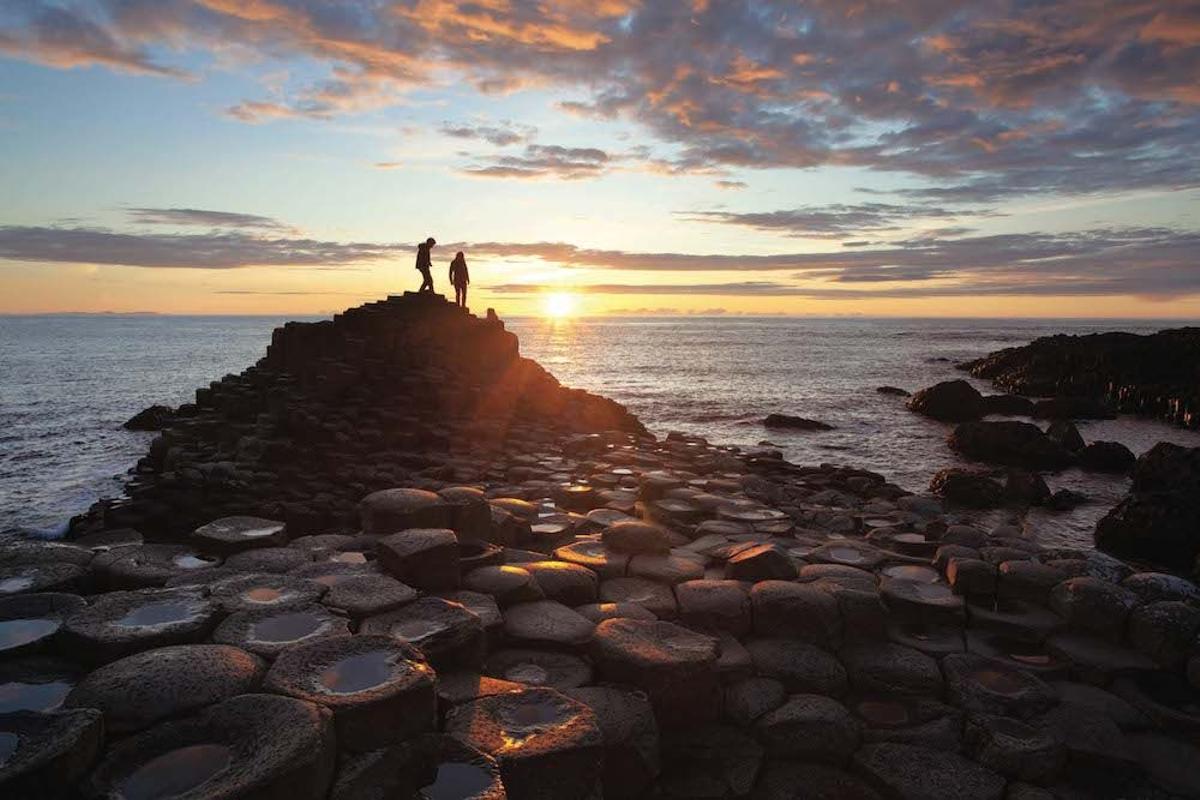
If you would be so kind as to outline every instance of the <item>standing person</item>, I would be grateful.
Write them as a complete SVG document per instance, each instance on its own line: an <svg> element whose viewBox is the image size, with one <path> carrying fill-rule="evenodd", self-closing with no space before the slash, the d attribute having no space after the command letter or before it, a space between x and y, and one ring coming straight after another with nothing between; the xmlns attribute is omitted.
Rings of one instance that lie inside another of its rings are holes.
<svg viewBox="0 0 1200 800"><path fill-rule="evenodd" d="M417 292L434 291L434 287L431 272L431 248L437 244L433 237L429 237L424 243L419 244L416 259L416 269L422 273L423 281Z"/></svg>
<svg viewBox="0 0 1200 800"><path fill-rule="evenodd" d="M469 273L463 252L459 250L450 264L449 271L449 280L455 290L455 304L466 309L467 293L467 288L470 282Z"/></svg>

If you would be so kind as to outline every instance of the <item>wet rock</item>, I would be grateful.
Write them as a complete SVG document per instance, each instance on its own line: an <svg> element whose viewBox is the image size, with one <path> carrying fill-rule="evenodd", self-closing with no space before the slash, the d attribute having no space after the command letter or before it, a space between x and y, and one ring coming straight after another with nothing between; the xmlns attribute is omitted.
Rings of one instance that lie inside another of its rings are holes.
<svg viewBox="0 0 1200 800"><path fill-rule="evenodd" d="M399 581L418 589L432 590L457 588L459 584L459 559L458 544L454 531L444 528L412 528L393 533L380 540L378 547L378 557L383 568Z"/></svg>
<svg viewBox="0 0 1200 800"><path fill-rule="evenodd" d="M949 560L946 566L946 579L956 594L969 596L986 597L995 594L997 583L997 571L995 566L981 559L961 558L956 557Z"/></svg>
<svg viewBox="0 0 1200 800"><path fill-rule="evenodd" d="M742 636L749 632L751 625L751 603L746 588L738 580L697 580L678 584L675 591L681 621L690 627L702 630L714 631L725 630L736 636Z"/></svg>
<svg viewBox="0 0 1200 800"><path fill-rule="evenodd" d="M1061 769L1066 757L1065 748L1050 730L1031 726L1002 716L977 715L968 718L963 739L969 756L982 765L1012 779L1041 783L1051 782Z"/></svg>
<svg viewBox="0 0 1200 800"><path fill-rule="evenodd" d="M1084 441L1077 428L1072 422L1065 420L1054 420L1048 427L1046 431L1047 437L1056 442L1069 452L1078 452L1085 447Z"/></svg>
<svg viewBox="0 0 1200 800"><path fill-rule="evenodd" d="M836 598L819 587L785 581L770 580L756 583L750 592L755 633L764 637L793 637L817 645L831 645L839 637L841 624L840 613Z"/></svg>
<svg viewBox="0 0 1200 800"><path fill-rule="evenodd" d="M18 711L51 712L60 709L68 694L83 675L81 669L71 662L49 656L35 656L7 658L0 662L0 715Z"/></svg>
<svg viewBox="0 0 1200 800"><path fill-rule="evenodd" d="M513 648L499 650L489 655L483 666L484 675L531 686L547 686L561 691L587 685L592 680L592 669L585 660L569 654L546 650Z"/></svg>
<svg viewBox="0 0 1200 800"><path fill-rule="evenodd" d="M963 652L964 648L963 630L957 626L947 626L917 622L893 622L887 625L887 638L893 642L937 658L950 653Z"/></svg>
<svg viewBox="0 0 1200 800"><path fill-rule="evenodd" d="M807 557L811 560L844 567L851 567L862 570L871 570L884 562L884 556L877 549L869 545L851 540L839 540L815 547ZM816 575L809 564L803 568L802 580L815 579Z"/></svg>
<svg viewBox="0 0 1200 800"><path fill-rule="evenodd" d="M544 595L533 575L524 568L510 565L480 567L463 575L463 586L469 590L488 595L494 598L497 604L502 607L514 604L542 599Z"/></svg>
<svg viewBox="0 0 1200 800"><path fill-rule="evenodd" d="M483 491L474 487L462 486L442 488L436 494L449 505L449 527L454 530L460 541L486 541L490 539L492 531L492 514L486 495Z"/></svg>
<svg viewBox="0 0 1200 800"><path fill-rule="evenodd" d="M0 597L0 656L11 657L47 651L56 645L62 631L63 620L84 607L85 600L77 595L58 593L37 593Z"/></svg>
<svg viewBox="0 0 1200 800"><path fill-rule="evenodd" d="M874 693L904 695L938 695L942 687L942 677L936 661L920 651L892 643L879 642L875 643L857 643L846 646L840 652L840 657L849 677L851 686L860 693Z"/></svg>
<svg viewBox="0 0 1200 800"><path fill-rule="evenodd" d="M156 544L147 544L120 548L98 555L91 565L101 583L111 588L129 589L161 587L170 579L193 570L216 566L220 563L219 558L203 556L190 547L182 545Z"/></svg>
<svg viewBox="0 0 1200 800"><path fill-rule="evenodd" d="M411 529L435 529L446 528L451 524L453 511L450 503L432 492L409 488L393 488L372 493L363 498L358 507L362 529L366 534L383 535Z"/></svg>
<svg viewBox="0 0 1200 800"><path fill-rule="evenodd" d="M276 695L246 694L223 701L184 719L163 723L112 745L86 783L90 796L104 797L147 798L168 796L251 797L275 800L316 800L325 796L334 773L336 749L329 711L308 702Z"/></svg>
<svg viewBox="0 0 1200 800"><path fill-rule="evenodd" d="M554 556L562 561L590 569L603 579L624 576L631 557L627 554L615 552L599 541L591 540L583 540L555 549Z"/></svg>
<svg viewBox="0 0 1200 800"><path fill-rule="evenodd" d="M570 606L594 603L598 597L598 575L587 567L560 561L549 560L526 563L521 566L532 575L546 598Z"/></svg>
<svg viewBox="0 0 1200 800"><path fill-rule="evenodd" d="M922 622L928 624L961 625L965 617L963 600L947 583L897 579L885 577L880 583L880 594L890 610L897 619Z"/></svg>
<svg viewBox="0 0 1200 800"><path fill-rule="evenodd" d="M614 798L639 797L659 773L659 736L651 705L644 697L636 693L608 687L582 687L564 691L566 695L590 708L594 713L604 741L602 784L604 796Z"/></svg>
<svg viewBox="0 0 1200 800"><path fill-rule="evenodd" d="M354 751L369 751L410 738L433 727L436 708L434 672L415 649L387 636L375 635L345 635L308 641L287 649L276 660L265 678L264 689L326 707L332 710L338 747Z"/></svg>
<svg viewBox="0 0 1200 800"><path fill-rule="evenodd" d="M763 421L763 425L768 428L809 431L822 431L833 430L835 426L815 420L791 415L771 413Z"/></svg>
<svg viewBox="0 0 1200 800"><path fill-rule="evenodd" d="M340 582L356 576L381 574L375 562L347 563L336 561L325 561L303 564L291 570L286 574L296 577L309 579L325 585L331 588Z"/></svg>
<svg viewBox="0 0 1200 800"><path fill-rule="evenodd" d="M213 632L213 641L238 647L268 659L273 659L288 647L318 639L347 634L349 630L347 620L333 614L322 606L311 604L287 608L244 611L230 615Z"/></svg>
<svg viewBox="0 0 1200 800"><path fill-rule="evenodd" d="M624 618L639 619L653 621L659 618L655 613L642 605L630 602L606 602L602 603L588 604L574 607L575 612L597 624L607 619Z"/></svg>
<svg viewBox="0 0 1200 800"><path fill-rule="evenodd" d="M1043 643L1034 639L981 630L969 630L967 634L968 652L999 660L1012 668L1033 674L1045 680L1063 676L1068 670L1068 665L1048 652Z"/></svg>
<svg viewBox="0 0 1200 800"><path fill-rule="evenodd" d="M602 541L609 550L620 553L656 553L665 554L669 552L671 547L671 540L666 530L660 526L635 520L617 522L605 528L602 534Z"/></svg>
<svg viewBox="0 0 1200 800"><path fill-rule="evenodd" d="M1070 465L1073 460L1071 454L1056 442L1046 436L1040 428L1030 423L1014 421L979 421L975 422L965 422L957 426L947 441L951 449L970 459L984 462L1035 469L1056 470Z"/></svg>
<svg viewBox="0 0 1200 800"><path fill-rule="evenodd" d="M1004 795L1005 780L999 775L956 754L908 745L891 743L865 745L854 756L854 767L867 781L889 796L902 797L908 800L1000 800Z"/></svg>
<svg viewBox="0 0 1200 800"><path fill-rule="evenodd" d="M237 695L255 691L266 673L266 665L263 660L245 651L227 645L195 644L165 647L143 652L114 661L87 675L68 695L65 702L66 707L93 708L102 711L106 730L117 733L138 731L167 718L178 717Z"/></svg>
<svg viewBox="0 0 1200 800"><path fill-rule="evenodd" d="M783 548L774 543L762 543L742 549L728 559L725 569L726 577L734 580L755 582L766 580L791 580L797 576L797 570L793 561Z"/></svg>
<svg viewBox="0 0 1200 800"><path fill-rule="evenodd" d="M889 742L914 745L933 749L959 752L961 744L962 714L957 710L933 699L910 696L902 697L868 694L857 698L850 703L850 707L861 722L861 733L864 743Z"/></svg>
<svg viewBox="0 0 1200 800"><path fill-rule="evenodd" d="M1048 602L1051 590L1067 577L1064 572L1048 565L1025 559L1004 561L998 565L998 576L997 595L1006 600L1026 601L1042 605Z"/></svg>
<svg viewBox="0 0 1200 800"><path fill-rule="evenodd" d="M264 547L238 552L228 557L224 563L225 567L248 573L263 573L286 574L312 561L311 554L303 551L287 547Z"/></svg>
<svg viewBox="0 0 1200 800"><path fill-rule="evenodd" d="M522 691L486 697L457 706L447 715L446 732L491 756L499 763L506 793L513 800L585 800L591 797L601 777L604 742L595 713L587 706L549 688L531 688Z"/></svg>
<svg viewBox="0 0 1200 800"><path fill-rule="evenodd" d="M1119 557L1159 564L1175 570L1192 570L1200 550L1200 480L1200 448L1189 449L1166 443L1160 443L1138 459L1131 493L1097 523L1094 540L1098 548Z"/></svg>
<svg viewBox="0 0 1200 800"><path fill-rule="evenodd" d="M1051 502L1052 494L1044 479L1038 473L1017 469L1009 469L1007 474L1004 486L1005 495L1009 503L1019 506L1044 506Z"/></svg>
<svg viewBox="0 0 1200 800"><path fill-rule="evenodd" d="M584 644L591 638L595 625L563 604L552 601L543 600L513 605L504 610L504 631L511 641L525 643L571 646Z"/></svg>
<svg viewBox="0 0 1200 800"><path fill-rule="evenodd" d="M1138 651L1123 647L1103 638L1072 632L1063 632L1051 635L1046 641L1047 650L1053 655L1071 665L1073 673L1088 682L1103 685L1116 675L1153 668L1153 662Z"/></svg>
<svg viewBox="0 0 1200 800"><path fill-rule="evenodd" d="M1179 601L1160 601L1138 607L1129 616L1128 629L1129 643L1167 669L1178 670L1183 667L1190 652L1194 650L1200 626L1200 609Z"/></svg>
<svg viewBox="0 0 1200 800"><path fill-rule="evenodd" d="M980 471L960 468L946 468L937 472L930 481L929 490L950 503L970 508L986 509L999 507L1004 501L1004 486L987 474Z"/></svg>
<svg viewBox="0 0 1200 800"><path fill-rule="evenodd" d="M1165 573L1143 572L1131 575L1122 581L1121 585L1138 596L1140 602L1147 603L1162 601L1180 601L1195 605L1200 605L1200 587L1187 579Z"/></svg>
<svg viewBox="0 0 1200 800"><path fill-rule="evenodd" d="M464 573L477 568L502 564L504 560L504 554L502 548L483 541L473 540L464 541L459 540L457 546L459 557L459 564L460 572Z"/></svg>
<svg viewBox="0 0 1200 800"><path fill-rule="evenodd" d="M194 589L150 589L101 595L89 605L74 612L64 621L60 636L62 649L76 658L94 663L105 663L148 649L203 641L215 627L221 613L217 604L200 596Z"/></svg>
<svg viewBox="0 0 1200 800"><path fill-rule="evenodd" d="M876 387L876 391L881 394L904 397L910 397L911 393L901 388L892 386L885 386Z"/></svg>
<svg viewBox="0 0 1200 800"><path fill-rule="evenodd" d="M122 424L122 427L128 430L143 431L158 431L169 425L175 420L175 410L168 406L155 404L148 407L139 412Z"/></svg>
<svg viewBox="0 0 1200 800"><path fill-rule="evenodd" d="M1087 445L1079 452L1078 457L1080 467L1086 470L1119 474L1127 473L1132 470L1136 462L1136 456L1126 447L1118 442L1106 441L1096 441Z"/></svg>
<svg viewBox="0 0 1200 800"><path fill-rule="evenodd" d="M1064 618L1072 628L1092 633L1117 641L1121 639L1124 631L1126 618L1137 602L1136 594L1113 584L1094 577L1077 577L1066 580L1054 587L1049 596L1050 608Z"/></svg>
<svg viewBox="0 0 1200 800"><path fill-rule="evenodd" d="M369 574L347 575L330 586L322 601L326 606L346 614L355 619L383 613L400 607L416 599L418 594L413 588L385 575Z"/></svg>
<svg viewBox="0 0 1200 800"><path fill-rule="evenodd" d="M311 580L285 575L261 574L234 576L214 583L210 589L210 598L219 604L224 613L234 613L239 611L286 607L310 604L320 599L328 589L325 585Z"/></svg>
<svg viewBox="0 0 1200 800"><path fill-rule="evenodd" d="M655 709L656 717L661 725L672 727L710 719L715 715L717 695L717 662L719 647L715 639L669 623L626 619L610 619L596 626L590 650L598 674L603 680L632 685L645 691Z"/></svg>
<svg viewBox="0 0 1200 800"><path fill-rule="evenodd" d="M998 598L994 602L984 603L973 603L968 606L968 616L972 627L1033 641L1041 641L1051 634L1065 627L1065 622L1059 616L1036 604L1018 599Z"/></svg>
<svg viewBox="0 0 1200 800"><path fill-rule="evenodd" d="M787 698L787 691L781 681L768 677L750 677L727 686L724 693L724 715L735 724L745 727L749 726L762 715L779 707Z"/></svg>
<svg viewBox="0 0 1200 800"><path fill-rule="evenodd" d="M755 724L755 732L771 756L837 764L844 763L859 745L858 723L846 708L835 700L815 694L797 694L789 697L782 706L763 715Z"/></svg>
<svg viewBox="0 0 1200 800"><path fill-rule="evenodd" d="M272 520L249 516L233 516L218 519L195 529L191 537L197 547L205 551L226 555L253 548L281 546L287 543L287 536L284 523Z"/></svg>
<svg viewBox="0 0 1200 800"><path fill-rule="evenodd" d="M950 702L972 713L1009 716L1026 719L1043 712L1057 703L1057 695L1051 687L1039 678L1014 668L1002 661L968 653L947 655L941 663L945 673L947 693Z"/></svg>
<svg viewBox="0 0 1200 800"><path fill-rule="evenodd" d="M412 740L365 753L348 754L340 760L336 781L329 795L330 800L376 800L380 798L436 798L447 797L465 800L505 800L506 796L498 764L489 756L451 737L429 734Z"/></svg>
<svg viewBox="0 0 1200 800"><path fill-rule="evenodd" d="M794 800L797 796L798 787L802 787L803 797L807 800L880 800L880 795L857 777L832 766L785 761L770 761L764 767L758 784L752 796L754 800Z"/></svg>
<svg viewBox="0 0 1200 800"><path fill-rule="evenodd" d="M101 714L93 709L76 709L45 714L23 711L0 715L0 787L8 798L53 798L67 796L98 756L102 745L103 725Z"/></svg>
<svg viewBox="0 0 1200 800"><path fill-rule="evenodd" d="M677 605L675 597L669 585L638 577L614 578L602 581L599 588L600 600L606 603L639 605L650 611L658 617L666 619L673 618L677 615Z"/></svg>
<svg viewBox="0 0 1200 800"><path fill-rule="evenodd" d="M480 617L460 604L434 597L422 597L395 610L369 617L362 622L358 633L388 635L417 647L437 670L476 668L482 663L484 646L484 630Z"/></svg>
<svg viewBox="0 0 1200 800"><path fill-rule="evenodd" d="M982 398L984 415L1021 416L1032 416L1034 409L1034 403L1027 398L1016 395L1004 394L1006 395L987 395Z"/></svg>
<svg viewBox="0 0 1200 800"><path fill-rule="evenodd" d="M907 403L907 408L925 416L942 421L951 422L958 422L977 419L984 414L982 395L965 380L953 380L939 383L916 392Z"/></svg>
<svg viewBox="0 0 1200 800"><path fill-rule="evenodd" d="M787 638L749 640L747 647L756 673L778 680L789 693L814 693L833 696L843 696L847 687L847 674L841 663L831 654L813 645Z"/></svg>
<svg viewBox="0 0 1200 800"><path fill-rule="evenodd" d="M687 551L673 551L668 555L652 554L643 554L632 556L628 569L631 576L642 577L651 580L671 584L704 578L704 565L705 559Z"/></svg>
<svg viewBox="0 0 1200 800"><path fill-rule="evenodd" d="M763 749L755 740L736 728L717 724L707 724L690 728L670 731L665 734L661 743L664 763L663 774L659 783L664 795L670 798L720 797L742 797L754 786L763 756Z"/></svg>
<svg viewBox="0 0 1200 800"><path fill-rule="evenodd" d="M0 564L0 598L25 593L72 593L85 590L88 572L84 566L68 562L62 563L18 563Z"/></svg>

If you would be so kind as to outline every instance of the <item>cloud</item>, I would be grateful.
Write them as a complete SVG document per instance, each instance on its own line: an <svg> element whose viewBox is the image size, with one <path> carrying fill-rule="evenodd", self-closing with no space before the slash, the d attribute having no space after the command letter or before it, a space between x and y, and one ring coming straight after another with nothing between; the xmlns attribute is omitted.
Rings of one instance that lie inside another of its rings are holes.
<svg viewBox="0 0 1200 800"><path fill-rule="evenodd" d="M243 213L182 208L129 208L126 213L132 221L145 224L160 225L199 226L276 230L292 230L289 226L269 217Z"/></svg>
<svg viewBox="0 0 1200 800"><path fill-rule="evenodd" d="M856 204L838 204L764 212L699 211L678 213L681 218L692 221L709 222L745 227L760 231L780 233L795 237L840 239L845 236L868 232L897 231L907 226L899 224L924 219L951 219L966 215L977 216L994 213L986 210L970 210L956 211L930 205L901 205L871 202Z"/></svg>
<svg viewBox="0 0 1200 800"><path fill-rule="evenodd" d="M380 161L373 164L376 169L387 170L397 169L402 167L404 163L397 161Z"/></svg>
<svg viewBox="0 0 1200 800"><path fill-rule="evenodd" d="M742 181L721 179L713 182L719 188L729 190L740 190L748 187L747 183Z"/></svg>
<svg viewBox="0 0 1200 800"><path fill-rule="evenodd" d="M505 121L494 125L473 125L469 124L457 125L446 123L441 127L441 132L448 136L461 139L483 140L500 147L530 141L537 136L537 128L533 126L513 123Z"/></svg>
<svg viewBox="0 0 1200 800"><path fill-rule="evenodd" d="M750 3L734 0L687 3L668 0L582 2L415 0L397 4L360 1L333 4L302 0L98 0L72 7L44 0L8 0L0 14L0 47L7 53L57 67L96 65L149 74L177 74L149 55L158 51L241 53L278 62L307 59L330 70L330 80L236 104L228 113L251 123L290 117L322 119L399 102L406 88L458 82L485 92L512 92L528 87L557 94L564 112L635 122L671 150L658 169L674 173L835 165L906 174L925 181L911 195L937 203L976 202L1043 192L1074 194L1200 186L1200 8L1170 0L1098 3L1093 0L886 3L875 0ZM476 173L520 178L546 171L521 164L481 164Z"/></svg>
<svg viewBox="0 0 1200 800"><path fill-rule="evenodd" d="M582 148L532 144L526 146L522 155L503 155L461 168L464 174L477 177L512 179L544 179L575 180L598 177L610 169L615 160L606 151L596 148Z"/></svg>

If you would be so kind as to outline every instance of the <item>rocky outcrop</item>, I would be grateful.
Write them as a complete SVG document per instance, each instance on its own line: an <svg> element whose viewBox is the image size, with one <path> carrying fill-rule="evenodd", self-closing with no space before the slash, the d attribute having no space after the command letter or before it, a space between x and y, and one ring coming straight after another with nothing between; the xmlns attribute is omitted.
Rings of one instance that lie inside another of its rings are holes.
<svg viewBox="0 0 1200 800"><path fill-rule="evenodd" d="M908 400L907 407L911 410L928 417L947 422L959 422L979 419L984 413L982 395L966 381L961 380L942 382L918 391Z"/></svg>
<svg viewBox="0 0 1200 800"><path fill-rule="evenodd" d="M1034 413L1044 418L1080 418L1109 416L1113 410L1148 415L1190 427L1200 427L1200 328L1169 329L1145 336L1126 333L1109 333L1080 336L1059 335L1037 339L1029 345L1001 350L959 366L976 377L990 379L1007 391L1026 396L1056 398L1052 403L1039 403Z"/></svg>
<svg viewBox="0 0 1200 800"><path fill-rule="evenodd" d="M1034 424L1016 421L979 421L959 424L948 439L949 446L955 451L972 460L1034 469L1051 470L1061 469L1071 464L1075 459L1062 445L1050 438Z"/></svg>
<svg viewBox="0 0 1200 800"><path fill-rule="evenodd" d="M825 431L835 429L832 425L803 417L774 413L768 415L763 422L764 426L770 428L812 431Z"/></svg>
<svg viewBox="0 0 1200 800"><path fill-rule="evenodd" d="M129 430L146 431L158 431L169 425L175 418L175 410L165 405L152 405L135 415L124 423L123 427Z"/></svg>
<svg viewBox="0 0 1200 800"><path fill-rule="evenodd" d="M1098 522L1095 533L1095 543L1101 549L1120 557L1142 560L1177 570L1192 571L1200 554L1200 448L1185 448L1167 443L1160 443L1137 460L1131 493Z"/></svg>

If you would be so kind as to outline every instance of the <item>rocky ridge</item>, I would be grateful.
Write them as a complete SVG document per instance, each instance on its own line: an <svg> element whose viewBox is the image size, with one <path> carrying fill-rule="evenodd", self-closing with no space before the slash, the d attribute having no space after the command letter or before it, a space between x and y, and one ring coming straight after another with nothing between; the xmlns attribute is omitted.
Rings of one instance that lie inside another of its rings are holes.
<svg viewBox="0 0 1200 800"><path fill-rule="evenodd" d="M1103 553L1042 547L1010 525L984 529L969 515L850 467L792 465L770 449L744 451L677 434L658 441L618 404L564 388L520 354L498 319L477 320L434 298L406 297L354 310L329 323L284 327L259 365L198 393L196 406L177 410L130 484L130 499L76 519L70 543L5 540L0 545L0 790L11 797L364 798L792 798L799 788L822 797L889 798L1196 797L1196 732L1200 727L1200 589L1182 577L1136 571Z"/></svg>

